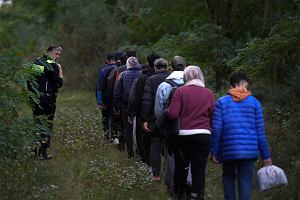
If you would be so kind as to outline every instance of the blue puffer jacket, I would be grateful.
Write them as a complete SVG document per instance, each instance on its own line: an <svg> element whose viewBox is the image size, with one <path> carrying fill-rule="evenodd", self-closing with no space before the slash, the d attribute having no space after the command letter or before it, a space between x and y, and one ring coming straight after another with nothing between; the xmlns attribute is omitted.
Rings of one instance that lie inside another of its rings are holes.
<svg viewBox="0 0 300 200"><path fill-rule="evenodd" d="M246 97L243 101L235 102L231 96L227 95L219 99L216 104L214 114L212 127L213 127L211 142L211 154L216 157L220 162L225 161L243 159L258 159L259 153L264 160L270 158L270 152L264 128L264 120L261 105L255 97L251 96Z"/></svg>
<svg viewBox="0 0 300 200"><path fill-rule="evenodd" d="M128 99L132 85L135 79L139 78L141 76L142 72L141 73L141 68L137 67L133 67L135 68L130 68L120 74L119 79L116 84L114 91L114 105L117 109L119 106L126 107L128 106Z"/></svg>

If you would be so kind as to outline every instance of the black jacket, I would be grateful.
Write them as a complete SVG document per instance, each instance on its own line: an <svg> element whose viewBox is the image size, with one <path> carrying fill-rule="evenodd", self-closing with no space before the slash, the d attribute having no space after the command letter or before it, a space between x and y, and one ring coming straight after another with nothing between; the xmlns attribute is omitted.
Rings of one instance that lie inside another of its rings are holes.
<svg viewBox="0 0 300 200"><path fill-rule="evenodd" d="M63 84L63 79L59 77L59 66L50 58L45 55L44 56L35 60L32 69L36 71L37 72L35 78L35 80L27 82L28 90L38 95L39 95L40 104L55 104L56 100L56 95L58 92L58 88L61 88Z"/></svg>
<svg viewBox="0 0 300 200"><path fill-rule="evenodd" d="M116 83L116 84L113 96L114 107L117 109L121 106L122 107L127 107L128 105L128 100L131 88L133 83L135 79L139 78L141 75L141 69L137 67L133 67L135 68L130 68L120 74L119 79Z"/></svg>
<svg viewBox="0 0 300 200"><path fill-rule="evenodd" d="M165 81L166 79L170 74L171 73L166 70L161 70L163 71L156 71L153 76L149 77L146 82L144 89L142 104L142 110L141 117L144 122L151 122L155 121L154 111L155 99L157 89L160 84L161 83Z"/></svg>
<svg viewBox="0 0 300 200"><path fill-rule="evenodd" d="M138 79L137 80L135 87L135 93L134 91L135 96L134 101L135 108L133 109L130 108L129 110L134 110L136 116L139 117L141 116L142 109L142 105L144 89L147 79L153 75L154 73L154 69L150 68L146 69L148 70L144 70L142 76Z"/></svg>

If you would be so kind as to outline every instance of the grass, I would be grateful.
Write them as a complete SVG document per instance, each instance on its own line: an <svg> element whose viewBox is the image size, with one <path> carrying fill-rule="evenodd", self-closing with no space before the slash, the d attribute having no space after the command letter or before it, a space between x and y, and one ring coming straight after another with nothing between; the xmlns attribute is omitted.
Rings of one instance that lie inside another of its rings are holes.
<svg viewBox="0 0 300 200"><path fill-rule="evenodd" d="M40 199L140 199L168 199L168 196L163 185L153 183L146 167L142 164L133 160L127 160L124 152L120 152L112 145L108 143L103 136L101 124L101 116L99 111L95 105L93 93L82 92L80 93L64 93L59 96L58 103L58 108L55 119L55 127L51 151L53 159L45 164L41 169L46 179L42 188L47 192L41 192L35 196ZM151 193L151 198L148 197Z"/></svg>
<svg viewBox="0 0 300 200"><path fill-rule="evenodd" d="M142 164L134 160L127 160L125 152L120 152L111 144L107 143L103 136L101 124L101 116L100 111L96 108L94 94L86 91L75 92L61 92L59 95L56 115L54 125L54 131L52 145L50 152L53 157L51 161L41 161L32 159L25 161L11 170L11 176L6 185L5 192L3 192L4 188L0 189L1 199L53 199L57 200L64 199L80 200L93 199L149 199L160 200L171 199L162 183L153 183L148 169ZM223 199L223 195L221 179L222 174L220 165L215 165L208 161L206 177L206 200L216 200ZM288 191L295 186L277 188L263 193L259 192L254 179L254 189L252 199L257 200L266 199L294 199L297 196ZM299 173L293 172L287 172L293 182L299 177ZM262 167L261 163L257 163L257 168ZM283 194L289 194L285 198Z"/></svg>

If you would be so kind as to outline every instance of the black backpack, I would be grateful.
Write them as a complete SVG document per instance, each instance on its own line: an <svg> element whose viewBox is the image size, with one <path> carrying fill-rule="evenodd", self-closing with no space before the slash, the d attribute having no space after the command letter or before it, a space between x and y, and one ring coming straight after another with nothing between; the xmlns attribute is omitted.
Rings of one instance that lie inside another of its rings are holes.
<svg viewBox="0 0 300 200"><path fill-rule="evenodd" d="M172 120L167 117L165 112L163 112L160 118L156 120L155 125L155 130L160 130L163 134L165 136L175 135L178 134L179 130L179 121L178 119ZM184 84L179 84L174 81L171 79L167 79L165 82L171 85L172 89L171 90L168 98L166 102L165 101L164 109L168 108L170 104L175 91L176 91L177 88L183 85Z"/></svg>

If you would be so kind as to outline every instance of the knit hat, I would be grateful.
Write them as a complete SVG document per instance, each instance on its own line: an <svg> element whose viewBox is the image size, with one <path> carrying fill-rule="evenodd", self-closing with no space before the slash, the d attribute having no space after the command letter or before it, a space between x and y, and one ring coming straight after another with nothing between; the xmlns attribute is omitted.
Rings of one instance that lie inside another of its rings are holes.
<svg viewBox="0 0 300 200"><path fill-rule="evenodd" d="M135 67L139 67L140 64L139 63L137 58L135 57L129 57L127 60L126 65L127 69Z"/></svg>

